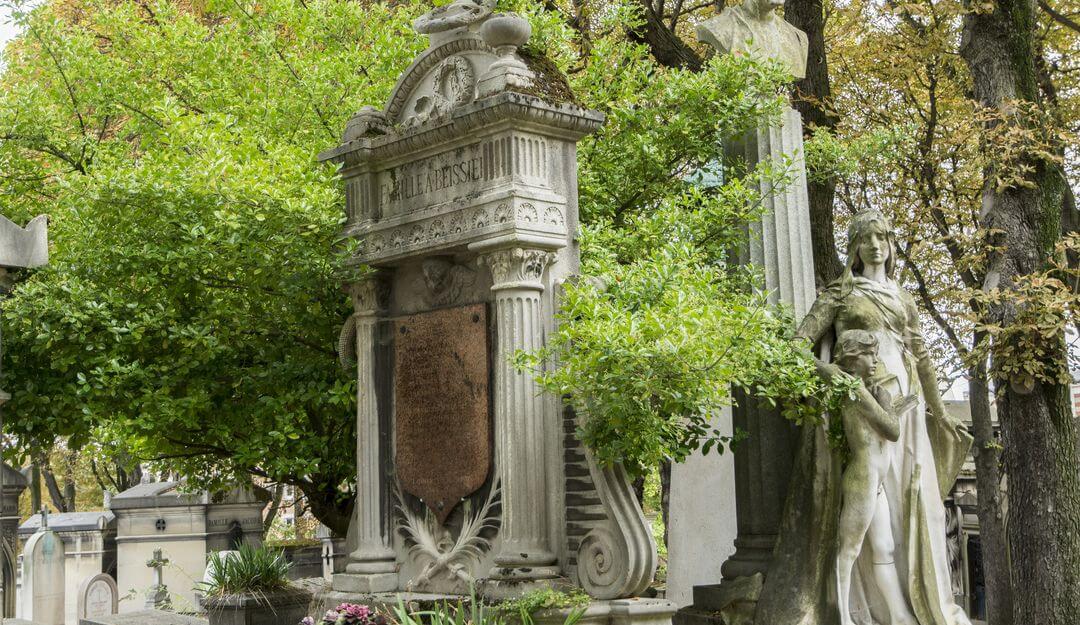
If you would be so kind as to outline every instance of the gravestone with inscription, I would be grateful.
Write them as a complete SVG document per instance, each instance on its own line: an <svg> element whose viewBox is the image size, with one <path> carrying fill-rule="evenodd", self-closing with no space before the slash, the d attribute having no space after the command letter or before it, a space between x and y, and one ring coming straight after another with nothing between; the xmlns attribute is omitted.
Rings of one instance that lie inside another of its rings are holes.
<svg viewBox="0 0 1080 625"><path fill-rule="evenodd" d="M116 582L110 575L103 573L86 578L81 584L78 593L77 618L82 619L106 616L116 614L118 610L118 599L119 595Z"/></svg>
<svg viewBox="0 0 1080 625"><path fill-rule="evenodd" d="M472 586L488 597L505 597L572 579L598 600L597 608L633 620L668 621L673 608L665 601L630 599L647 587L656 567L656 546L622 469L601 467L575 437L576 415L557 398L541 391L530 372L516 370L510 359L517 351L541 348L552 329L558 286L579 269L576 143L602 126L603 116L577 106L566 82L548 61L519 54L530 35L529 23L514 15L492 14L491 5L458 0L421 17L414 26L431 44L400 77L385 108L364 107L346 126L342 144L320 156L340 164L348 211L343 237L358 243L351 261L360 277L347 286L355 309L342 332L341 353L357 374L357 503L351 529L351 551L345 573L336 575L325 602L375 593L409 590L439 594L467 594Z"/></svg>

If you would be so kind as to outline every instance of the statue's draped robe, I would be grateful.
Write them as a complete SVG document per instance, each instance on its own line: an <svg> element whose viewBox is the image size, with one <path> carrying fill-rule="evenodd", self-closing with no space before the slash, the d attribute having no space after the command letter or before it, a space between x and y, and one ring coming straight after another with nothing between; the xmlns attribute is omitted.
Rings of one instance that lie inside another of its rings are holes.
<svg viewBox="0 0 1080 625"><path fill-rule="evenodd" d="M944 413L933 367L920 332L917 309L911 296L892 281L880 282L847 274L829 286L817 299L797 332L814 344L821 359L828 361L832 342L838 333L855 328L869 331L878 339L880 364L897 377L902 393L919 395L918 407L902 416L900 440L890 446L891 466L884 483L896 547L895 565L911 609L921 625L969 625L969 621L952 597L946 542L944 499L953 485L972 442L970 435ZM842 465L837 452L829 447L823 425L803 426L776 552L757 608L757 625L833 625L839 622L836 597L836 565ZM859 625L888 625L884 601L877 595L866 545L854 571L852 585L852 616Z"/></svg>

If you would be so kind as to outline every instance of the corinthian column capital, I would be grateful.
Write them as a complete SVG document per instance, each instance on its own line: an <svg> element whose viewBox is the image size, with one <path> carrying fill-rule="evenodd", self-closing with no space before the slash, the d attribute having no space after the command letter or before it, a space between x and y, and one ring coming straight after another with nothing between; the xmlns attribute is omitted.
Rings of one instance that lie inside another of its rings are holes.
<svg viewBox="0 0 1080 625"><path fill-rule="evenodd" d="M548 251L536 249L514 247L496 250L483 256L483 263L490 268L493 280L492 290L520 288L543 290L544 286L542 280L544 272L549 265L555 261L557 255Z"/></svg>
<svg viewBox="0 0 1080 625"><path fill-rule="evenodd" d="M372 316L385 309L386 289L384 283L375 276L370 276L347 284L344 289L350 296L356 314L362 316Z"/></svg>

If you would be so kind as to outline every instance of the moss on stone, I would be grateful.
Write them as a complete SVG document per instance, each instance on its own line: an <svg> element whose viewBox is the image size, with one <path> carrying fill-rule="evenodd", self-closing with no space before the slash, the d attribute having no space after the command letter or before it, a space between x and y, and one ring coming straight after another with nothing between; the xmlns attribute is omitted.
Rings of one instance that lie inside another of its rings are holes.
<svg viewBox="0 0 1080 625"><path fill-rule="evenodd" d="M526 46L518 50L519 55L534 74L533 84L529 87L514 89L518 92L539 97L552 104L569 104L580 105L569 85L565 75L561 72L554 62L540 51L530 47Z"/></svg>

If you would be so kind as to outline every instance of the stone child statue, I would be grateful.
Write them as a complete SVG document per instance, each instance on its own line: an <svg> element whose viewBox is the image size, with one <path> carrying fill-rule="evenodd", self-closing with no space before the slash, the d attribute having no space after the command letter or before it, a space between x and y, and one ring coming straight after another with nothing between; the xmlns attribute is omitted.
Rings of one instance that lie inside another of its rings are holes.
<svg viewBox="0 0 1080 625"><path fill-rule="evenodd" d="M698 25L695 31L699 40L712 46L720 52L738 55L745 55L758 60L771 60L780 62L795 79L805 78L808 49L808 40L806 34L777 15L776 10L784 5L783 0L744 0L743 4L727 8L718 15Z"/></svg>
<svg viewBox="0 0 1080 625"><path fill-rule="evenodd" d="M843 332L837 339L834 362L839 369L859 379L867 392L861 392L843 407L841 417L850 455L842 476L842 508L839 523L839 540L837 568L838 595L841 625L853 625L849 607L852 570L864 546L869 547L878 588L892 590L884 595L894 625L914 625L913 621L903 619L903 615L908 613L894 563L895 543L890 525L889 503L885 495L885 476L889 469L891 445L900 437L900 417L917 405L918 397L914 394L892 399L898 390L898 378L878 366L878 340L867 331L855 329Z"/></svg>

